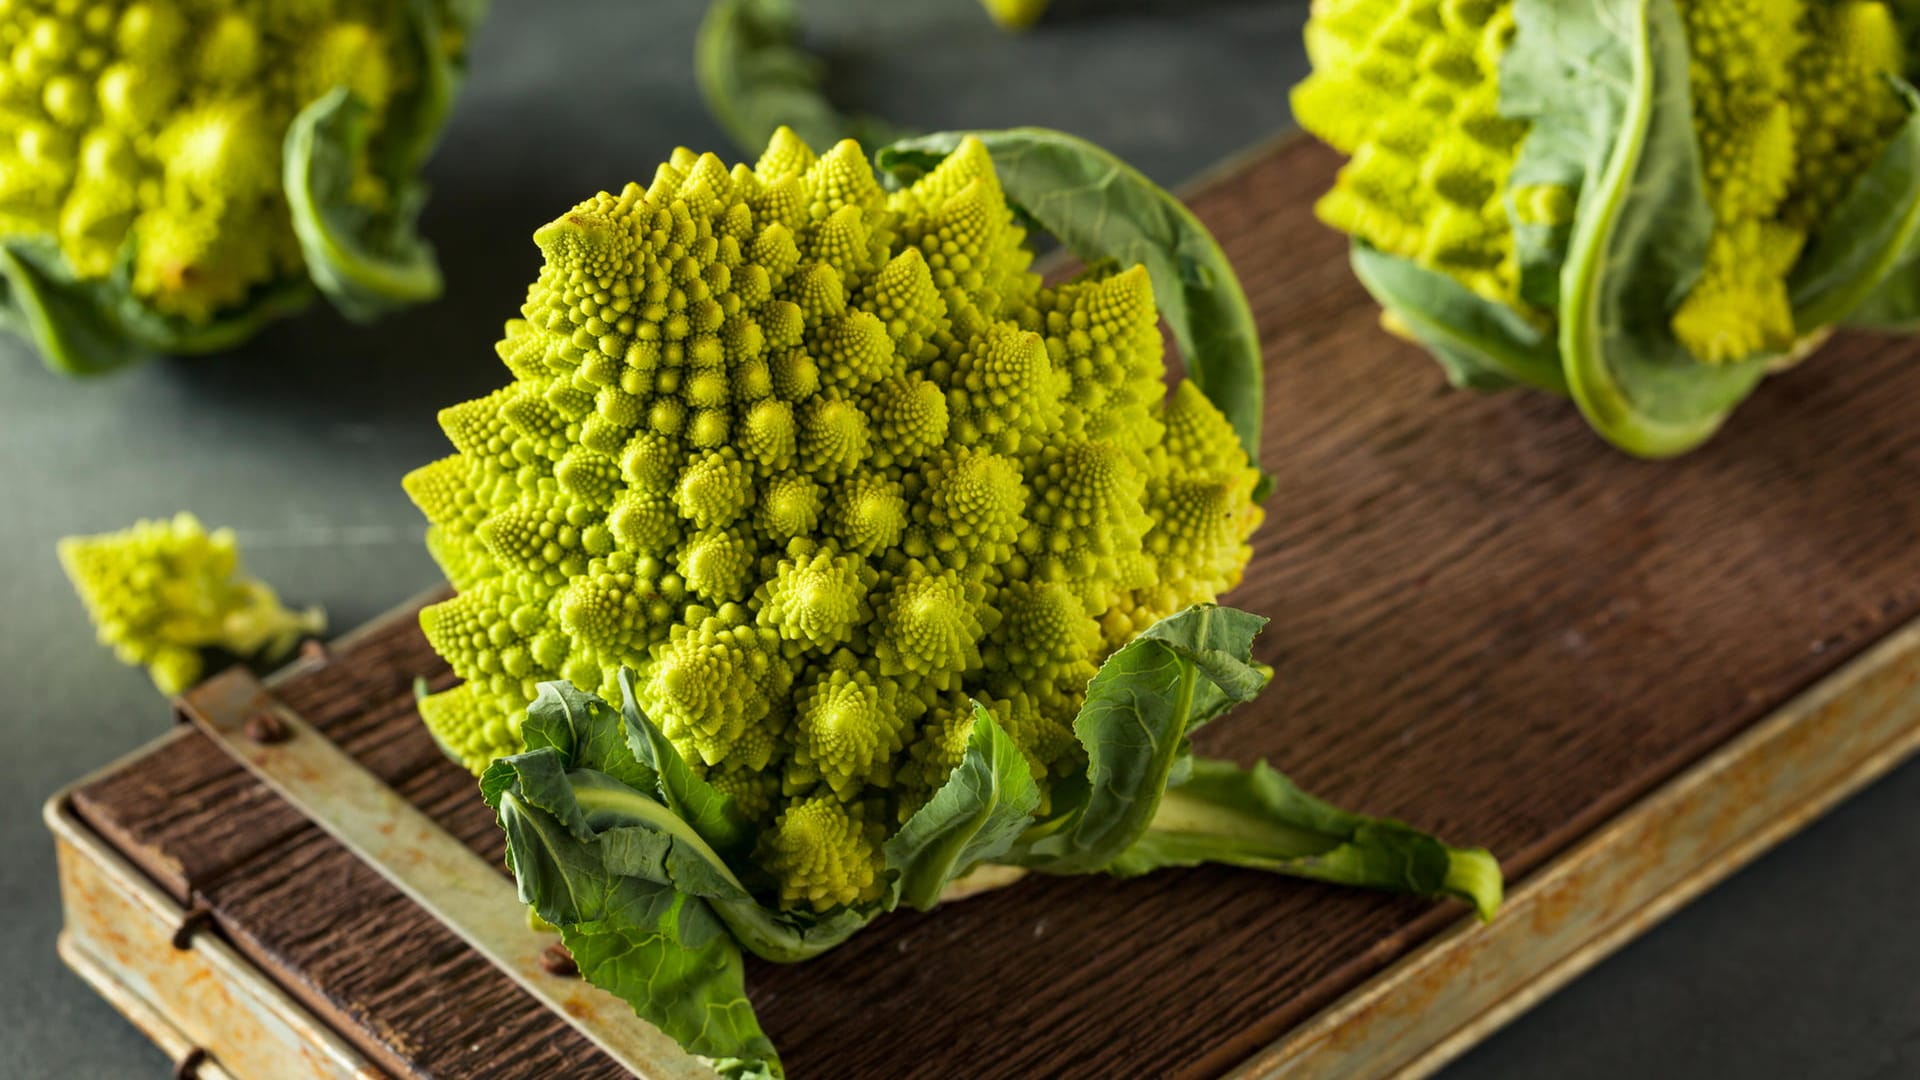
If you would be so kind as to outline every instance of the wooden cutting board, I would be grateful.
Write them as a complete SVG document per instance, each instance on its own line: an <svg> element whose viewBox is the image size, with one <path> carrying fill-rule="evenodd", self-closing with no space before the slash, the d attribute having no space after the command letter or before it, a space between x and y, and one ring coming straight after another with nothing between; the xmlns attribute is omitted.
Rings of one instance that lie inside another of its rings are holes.
<svg viewBox="0 0 1920 1080"><path fill-rule="evenodd" d="M1799 369L1770 381L1706 449L1677 463L1627 460L1590 434L1568 402L1543 395L1453 393L1421 352L1386 335L1346 264L1345 243L1310 214L1339 161L1311 141L1281 140L1221 169L1189 195L1242 274L1267 352L1266 466L1278 480L1247 582L1230 601L1274 618L1257 651L1277 672L1267 696L1202 734L1204 752L1271 762L1335 803L1403 819L1499 855L1515 893L1492 927L1472 927L1463 909L1216 868L1133 880L1036 879L928 914L894 914L821 959L791 967L749 963L749 990L793 1076L1207 1076L1235 1069L1303 1076L1417 1075L1430 1069L1912 750L1920 733L1920 638L1904 629L1920 605L1920 345L1844 335ZM187 727L73 790L53 809L136 867L166 896L376 1068L402 1076L594 1077L618 1072L594 1047ZM282 674L272 692L476 850L497 861L502 845L469 776L440 757L415 718L412 681L451 681L406 609ZM147 990L149 1011L191 1013L192 987ZM102 959L73 930L69 953L100 982ZM211 1028L195 1039L244 1076Z"/></svg>

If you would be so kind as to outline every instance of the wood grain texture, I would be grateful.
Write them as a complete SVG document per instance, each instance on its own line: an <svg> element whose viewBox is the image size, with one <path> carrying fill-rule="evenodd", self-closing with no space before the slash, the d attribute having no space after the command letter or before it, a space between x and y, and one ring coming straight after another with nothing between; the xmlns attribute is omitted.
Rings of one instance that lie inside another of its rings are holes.
<svg viewBox="0 0 1920 1080"><path fill-rule="evenodd" d="M1802 368L1770 381L1705 450L1660 466L1624 459L1590 434L1567 402L1541 395L1452 393L1424 355L1378 330L1375 310L1348 271L1342 240L1312 222L1309 206L1338 164L1327 150L1296 140L1270 148L1191 199L1241 272L1268 352L1267 467L1279 481L1252 570L1232 602L1275 618L1258 649L1277 677L1265 698L1206 731L1201 749L1245 761L1263 756L1333 801L1492 847L1516 879L1920 611L1920 349L1909 343L1844 336ZM1128 881L1037 879L927 915L898 914L805 966L750 965L754 1002L795 1077L1105 1075L1206 1076L1230 1067L1465 914L1462 909L1223 870L1197 870ZM449 1020L419 1016L456 998L499 1010L498 1030L551 1043L569 1033L528 1021L490 975L422 946L399 967L370 954L363 923L328 921L331 909L378 905L381 942L429 941L438 932L417 909L377 899L383 886L311 829L298 828L240 857L211 817L236 769L207 760L204 771L137 767L94 786L88 820L166 854L183 882L210 872L222 924L280 972L390 1044L394 1065L433 1075L519 1075L437 1044ZM411 675L444 672L404 617L327 666L281 686L283 699L329 729L493 858L499 843L411 717ZM157 789L205 807L158 813ZM308 887L328 895L295 907Z"/></svg>

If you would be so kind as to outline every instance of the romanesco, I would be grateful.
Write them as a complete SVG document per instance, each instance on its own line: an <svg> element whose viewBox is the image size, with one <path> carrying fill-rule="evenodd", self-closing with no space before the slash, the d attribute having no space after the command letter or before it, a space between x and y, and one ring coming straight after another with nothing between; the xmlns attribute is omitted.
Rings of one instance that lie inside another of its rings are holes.
<svg viewBox="0 0 1920 1080"><path fill-rule="evenodd" d="M784 1075L746 994L740 950L783 964L820 956L889 912L1008 883L1020 873L1124 875L1211 862L1467 901L1491 918L1503 889L1493 856L1311 798L1262 763L1250 770L1194 754L1194 731L1261 693L1272 672L1254 656L1264 618L1212 602L1243 576L1256 526L1263 361L1238 278L1203 225L1172 197L1103 149L1047 129L928 134L879 150L890 193L851 140L821 155L782 127L752 167L679 150L644 188L596 196L534 234L547 262L498 348L514 382L440 415L456 452L406 479L458 597L421 613L426 636L465 682L419 702L423 719L449 753L480 772L524 900L560 933L583 975L729 1076ZM1047 230L1093 270L1051 288L1030 271L1025 226ZM1190 376L1167 388L1155 290Z"/></svg>
<svg viewBox="0 0 1920 1080"><path fill-rule="evenodd" d="M1236 585L1262 514L1251 498L1258 477L1225 417L1188 381L1168 395L1151 283L1141 266L1044 287L983 143L971 138L918 182L888 195L852 140L819 154L782 128L753 167L680 149L650 183L591 198L534 234L546 264L497 349L515 381L487 397L445 410L440 420L458 453L411 473L405 485L430 522L429 543L460 595L422 612L424 632L465 683L422 702L422 716L448 751L474 769L521 749L519 727L540 682L562 679L616 701L622 664L637 670L636 697L683 757L765 828L756 855L787 905L823 910L873 898L880 839L943 785L974 728L968 696L987 705L1040 780L1086 767L1071 726L1098 662L1148 624Z"/></svg>
<svg viewBox="0 0 1920 1080"><path fill-rule="evenodd" d="M1697 361L1719 365L1791 350L1797 334L1787 280L1825 217L1867 170L1909 111L1886 77L1901 71L1901 35L1887 6L1877 0L1675 0L1686 35L1693 120L1714 227L1703 272L1671 314L1673 333ZM1501 66L1509 51L1543 47L1516 32L1513 0L1317 0L1306 36L1315 71L1292 94L1297 117L1304 127L1351 158L1319 206L1322 219L1379 249L1449 274L1488 299L1539 317L1552 315L1521 298L1512 224L1566 225L1575 201L1567 190L1512 189L1508 181L1530 126L1501 108Z"/></svg>
<svg viewBox="0 0 1920 1080"><path fill-rule="evenodd" d="M1349 158L1317 208L1325 222L1352 235L1355 272L1381 304L1386 328L1427 346L1456 385L1487 389L1524 385L1570 395L1595 430L1623 449L1649 458L1676 455L1705 442L1769 372L1804 355L1833 328L1851 323L1900 329L1920 322L1912 279L1920 270L1920 174L1911 163L1920 150L1920 98L1905 79L1907 43L1920 28L1920 10L1908 0L1315 0L1305 36L1314 71L1292 94L1299 123Z"/></svg>
<svg viewBox="0 0 1920 1080"><path fill-rule="evenodd" d="M8 57L0 81L0 242L31 265L12 271L21 288L79 296L92 311L96 333L152 351L191 351L228 344L236 335L221 328L290 305L313 281L351 313L364 313L384 302L423 299L438 288L430 260L403 236L417 205L415 173L444 115L472 4L450 0L116 0L15 0L0 9L0 43ZM91 371L119 362L106 347L82 348L74 326L37 326L32 315L71 320L56 302L14 312L51 364ZM392 258L401 271L380 275L369 264Z"/></svg>
<svg viewBox="0 0 1920 1080"><path fill-rule="evenodd" d="M1042 18L1051 0L982 0L983 5L994 22L1005 29L1018 31L1028 29Z"/></svg>
<svg viewBox="0 0 1920 1080"><path fill-rule="evenodd" d="M325 618L318 608L296 613L284 608L270 587L241 573L234 532L223 528L209 534L191 514L182 513L169 520L142 521L121 532L60 540L57 554L96 627L100 643L111 647L122 663L145 666L157 687L167 695L180 693L198 681L203 669L202 650L218 648L239 656L272 660L285 655L303 638L325 632Z"/></svg>

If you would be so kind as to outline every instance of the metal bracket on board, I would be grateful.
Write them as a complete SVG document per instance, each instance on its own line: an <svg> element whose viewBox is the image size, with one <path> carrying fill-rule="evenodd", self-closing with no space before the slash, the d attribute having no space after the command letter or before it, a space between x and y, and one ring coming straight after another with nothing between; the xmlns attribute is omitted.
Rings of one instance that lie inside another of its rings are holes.
<svg viewBox="0 0 1920 1080"><path fill-rule="evenodd" d="M200 685L179 702L181 714L272 790L636 1076L657 1080L712 1079L714 1071L617 999L575 977L557 972L547 953L555 939L532 929L510 878L481 858L278 700L244 668L234 668Z"/></svg>

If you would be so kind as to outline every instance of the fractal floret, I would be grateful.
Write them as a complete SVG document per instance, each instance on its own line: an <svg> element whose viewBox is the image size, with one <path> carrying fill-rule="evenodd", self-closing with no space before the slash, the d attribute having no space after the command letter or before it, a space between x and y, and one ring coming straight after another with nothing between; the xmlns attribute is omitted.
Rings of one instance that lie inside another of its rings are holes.
<svg viewBox="0 0 1920 1080"><path fill-rule="evenodd" d="M515 381L440 417L456 454L411 473L405 486L431 523L428 543L460 595L423 611L426 636L465 682L420 704L442 745L474 770L523 748L519 724L540 683L559 679L618 701L617 671L633 668L637 701L691 766L766 827L758 859L789 903L822 910L872 897L882 837L944 784L973 726L968 697L985 703L1040 780L1085 769L1071 726L1099 662L1155 620L1212 599L1239 581L1261 513L1251 497L1258 475L1224 417L1190 381L1168 394L1152 286L1144 268L1110 269L1044 287L984 144L971 138L919 181L888 194L854 141L817 153L783 129L751 168L679 150L649 184L591 198L535 233L546 265L497 349Z"/></svg>
<svg viewBox="0 0 1920 1080"><path fill-rule="evenodd" d="M326 621L318 608L296 613L283 606L269 585L241 573L235 535L225 528L208 533L191 514L182 513L169 520L141 521L120 532L62 539L57 555L95 624L100 643L112 648L123 663L146 667L156 686L165 694L178 694L198 681L203 670L203 650L220 649L238 656L274 660L287 654L302 638L323 633Z"/></svg>
<svg viewBox="0 0 1920 1080"><path fill-rule="evenodd" d="M1314 72L1292 95L1301 125L1350 158L1318 208L1322 219L1356 238L1355 269L1387 310L1389 326L1429 346L1459 384L1487 387L1522 384L1571 393L1599 431L1628 450L1659 457L1702 442L1769 369L1805 350L1834 324L1911 322L1915 208L1920 206L1920 134L1905 73L1906 13L1878 0L1317 0L1306 34Z"/></svg>
<svg viewBox="0 0 1920 1080"><path fill-rule="evenodd" d="M440 282L430 254L411 232L422 194L416 175L448 111L476 0L14 0L0 8L0 132L0 267L10 288L0 314L56 367L73 372L104 371L150 353L200 352L230 346L266 320L304 304L316 288L349 315L362 316L436 295Z"/></svg>

